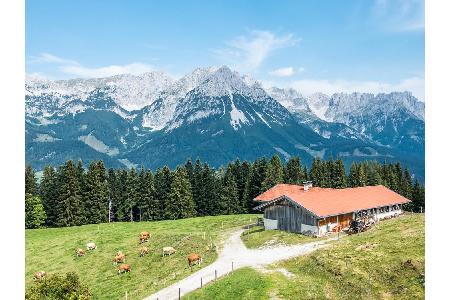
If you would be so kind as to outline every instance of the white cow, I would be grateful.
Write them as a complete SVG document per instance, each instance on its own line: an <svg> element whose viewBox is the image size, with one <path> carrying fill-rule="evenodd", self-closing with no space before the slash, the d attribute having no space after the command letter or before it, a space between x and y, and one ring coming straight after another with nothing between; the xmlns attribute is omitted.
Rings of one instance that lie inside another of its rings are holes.
<svg viewBox="0 0 450 300"><path fill-rule="evenodd" d="M163 256L168 255L174 254L177 251L172 247L163 247Z"/></svg>
<svg viewBox="0 0 450 300"><path fill-rule="evenodd" d="M92 242L90 242L86 244L87 250L93 250L97 248L96 244Z"/></svg>

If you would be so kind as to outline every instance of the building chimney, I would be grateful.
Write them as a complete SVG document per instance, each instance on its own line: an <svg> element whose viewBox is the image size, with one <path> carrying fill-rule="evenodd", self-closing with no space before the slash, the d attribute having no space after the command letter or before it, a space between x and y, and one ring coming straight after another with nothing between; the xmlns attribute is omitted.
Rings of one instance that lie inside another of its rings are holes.
<svg viewBox="0 0 450 300"><path fill-rule="evenodd" d="M312 181L304 181L303 183L304 191L308 191L311 187L312 189Z"/></svg>

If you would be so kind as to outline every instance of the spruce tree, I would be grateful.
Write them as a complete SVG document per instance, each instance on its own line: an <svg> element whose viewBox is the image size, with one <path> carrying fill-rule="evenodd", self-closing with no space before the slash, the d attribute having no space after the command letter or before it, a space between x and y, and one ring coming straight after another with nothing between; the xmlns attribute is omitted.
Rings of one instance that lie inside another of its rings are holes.
<svg viewBox="0 0 450 300"><path fill-rule="evenodd" d="M146 221L153 220L158 220L160 217L159 204L155 198L154 177L151 171L149 170L143 172L142 170L140 177L139 207L142 212L142 220Z"/></svg>
<svg viewBox="0 0 450 300"><path fill-rule="evenodd" d="M358 167L357 163L353 162L351 165L350 169L348 182L351 187L355 187L359 186L359 174Z"/></svg>
<svg viewBox="0 0 450 300"><path fill-rule="evenodd" d="M403 172L403 174L401 184L401 195L408 199L412 199L412 195L413 185L411 176L407 168L405 168Z"/></svg>
<svg viewBox="0 0 450 300"><path fill-rule="evenodd" d="M222 184L219 198L220 204L220 214L234 214L238 213L242 211L242 207L240 205L238 193L237 186L234 176L230 167L226 171L222 181Z"/></svg>
<svg viewBox="0 0 450 300"><path fill-rule="evenodd" d="M347 187L345 167L343 161L339 157L333 164L333 173L332 171L333 176L332 187L335 188L339 188L339 189Z"/></svg>
<svg viewBox="0 0 450 300"><path fill-rule="evenodd" d="M290 158L287 163L286 166L284 174L284 182L290 184L292 184L301 185L304 180L304 176L300 160L301 159L297 156Z"/></svg>
<svg viewBox="0 0 450 300"><path fill-rule="evenodd" d="M197 159L193 168L190 183L192 193L196 208L199 207L203 207L204 196L202 173L202 167L201 163L199 159ZM199 216L201 216L205 215L203 211L202 210L198 210L197 212ZM187 173L189 177L189 174L187 170L186 170Z"/></svg>
<svg viewBox="0 0 450 300"><path fill-rule="evenodd" d="M42 179L39 188L39 193L47 216L46 221L46 225L51 227L56 225L57 213L56 208L58 200L58 186L57 175L55 169L51 166L46 166L44 169Z"/></svg>
<svg viewBox="0 0 450 300"><path fill-rule="evenodd" d="M313 183L313 185L317 186L322 187L324 186L324 182L323 177L324 179L323 171L322 162L320 158L316 157L317 158L314 158L311 166L309 178Z"/></svg>
<svg viewBox="0 0 450 300"><path fill-rule="evenodd" d="M410 210L412 210L416 212L420 212L422 207L422 212L426 211L425 210L425 191L424 187L420 185L419 181L416 179L413 186L410 200L412 200L409 211Z"/></svg>
<svg viewBox="0 0 450 300"><path fill-rule="evenodd" d="M166 206L168 202L168 198L171 188L172 179L172 175L170 169L165 165L162 169L158 169L155 175L154 181L155 185L155 198L157 202L160 206L159 209L161 213L161 219L164 219L166 214L165 215Z"/></svg>
<svg viewBox="0 0 450 300"><path fill-rule="evenodd" d="M263 192L264 192L263 183L265 179L268 167L267 159L264 156L253 163L247 180L244 195L244 201L247 205L248 212L253 212L253 208L256 205L253 199Z"/></svg>
<svg viewBox="0 0 450 300"><path fill-rule="evenodd" d="M29 165L27 165L25 169L25 194L37 195L37 182L34 169Z"/></svg>
<svg viewBox="0 0 450 300"><path fill-rule="evenodd" d="M135 168L133 166L129 173L126 190L126 198L125 207L128 211L129 216L127 219L130 221L139 221L139 211L137 206L139 199L139 178Z"/></svg>
<svg viewBox="0 0 450 300"><path fill-rule="evenodd" d="M128 177L128 171L124 169L118 171L116 182L116 187L113 196L113 208L115 216L115 221L128 221L130 216L129 209L128 197L127 193Z"/></svg>
<svg viewBox="0 0 450 300"><path fill-rule="evenodd" d="M174 219L187 218L195 216L195 204L193 198L188 175L186 169L183 167L177 167L173 174L173 178L171 184L170 191L167 198L165 208L165 219Z"/></svg>
<svg viewBox="0 0 450 300"><path fill-rule="evenodd" d="M378 163L376 162L372 162L368 164L367 173L367 185L372 186L383 184L383 181L380 173L380 169Z"/></svg>
<svg viewBox="0 0 450 300"><path fill-rule="evenodd" d="M91 224L108 222L108 217L109 193L106 170L102 161L92 161L89 165L87 173L84 179L83 201L85 208L85 214L87 223Z"/></svg>
<svg viewBox="0 0 450 300"><path fill-rule="evenodd" d="M277 155L273 155L269 163L266 173L265 179L263 182L263 188L265 191L280 183L283 183L283 165L280 159Z"/></svg>
<svg viewBox="0 0 450 300"><path fill-rule="evenodd" d="M59 187L58 192L59 196L56 208L57 216L56 221L56 225L60 227L80 225L84 224L86 220L82 200L81 190L77 168L73 162L74 161L68 160L64 166L60 168L60 172L58 176Z"/></svg>
<svg viewBox="0 0 450 300"><path fill-rule="evenodd" d="M198 210L198 215L200 212L204 215L215 215L219 214L218 197L220 189L220 181L217 177L214 170L210 168L208 164L204 163L202 172L201 176L202 180L201 184L203 189L202 190L202 197L203 201L199 202L200 206L195 208Z"/></svg>

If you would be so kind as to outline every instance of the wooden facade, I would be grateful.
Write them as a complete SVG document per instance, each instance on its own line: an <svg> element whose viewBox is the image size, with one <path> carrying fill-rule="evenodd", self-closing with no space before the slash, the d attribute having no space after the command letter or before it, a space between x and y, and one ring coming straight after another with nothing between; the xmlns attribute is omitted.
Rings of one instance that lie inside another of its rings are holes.
<svg viewBox="0 0 450 300"><path fill-rule="evenodd" d="M278 229L290 232L295 232L300 233L305 230L302 228L302 224L313 226L317 225L317 218L305 209L290 202L286 200L282 200L273 205L266 207L264 211L264 218L267 219L278 220Z"/></svg>

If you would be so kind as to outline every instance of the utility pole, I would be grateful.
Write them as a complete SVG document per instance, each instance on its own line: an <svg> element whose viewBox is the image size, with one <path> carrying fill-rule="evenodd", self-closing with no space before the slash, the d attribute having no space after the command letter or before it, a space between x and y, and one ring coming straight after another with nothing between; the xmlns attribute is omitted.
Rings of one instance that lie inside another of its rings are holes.
<svg viewBox="0 0 450 300"><path fill-rule="evenodd" d="M108 221L110 224L111 220L111 212L112 204L111 199L109 196L108 211Z"/></svg>

